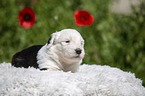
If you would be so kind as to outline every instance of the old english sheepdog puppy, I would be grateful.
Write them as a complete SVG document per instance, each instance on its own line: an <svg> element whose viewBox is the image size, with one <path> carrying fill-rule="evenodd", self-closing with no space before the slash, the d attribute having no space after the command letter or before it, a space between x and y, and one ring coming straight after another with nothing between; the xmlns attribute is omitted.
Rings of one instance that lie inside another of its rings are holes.
<svg viewBox="0 0 145 96"><path fill-rule="evenodd" d="M12 65L16 67L22 67L26 68L31 67L38 68L41 70L62 70L66 72L68 71L75 72L77 71L82 60L85 54L84 49L84 41L82 37L79 32L73 29L65 29L58 32L54 33L53 33L48 41L44 46L42 45L36 45L23 50L15 54L12 59Z"/></svg>

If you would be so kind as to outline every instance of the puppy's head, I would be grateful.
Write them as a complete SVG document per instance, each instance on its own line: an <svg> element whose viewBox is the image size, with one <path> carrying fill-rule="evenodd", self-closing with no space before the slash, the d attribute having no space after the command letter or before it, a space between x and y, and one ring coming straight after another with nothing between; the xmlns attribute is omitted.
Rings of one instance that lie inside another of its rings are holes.
<svg viewBox="0 0 145 96"><path fill-rule="evenodd" d="M80 33L73 29L65 29L63 30L59 31L61 32L57 32L52 34L50 39L49 39L47 47L48 49L52 49L59 57L63 59L76 61L81 60L84 56L85 55L84 48L84 41L81 35L80 34Z"/></svg>

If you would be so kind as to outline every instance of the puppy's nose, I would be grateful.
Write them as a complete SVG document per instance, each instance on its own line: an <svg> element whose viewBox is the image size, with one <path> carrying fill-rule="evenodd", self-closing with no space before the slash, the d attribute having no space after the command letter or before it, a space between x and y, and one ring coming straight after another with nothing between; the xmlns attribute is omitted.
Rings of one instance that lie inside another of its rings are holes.
<svg viewBox="0 0 145 96"><path fill-rule="evenodd" d="M75 50L77 54L81 54L82 50L79 48L75 49Z"/></svg>

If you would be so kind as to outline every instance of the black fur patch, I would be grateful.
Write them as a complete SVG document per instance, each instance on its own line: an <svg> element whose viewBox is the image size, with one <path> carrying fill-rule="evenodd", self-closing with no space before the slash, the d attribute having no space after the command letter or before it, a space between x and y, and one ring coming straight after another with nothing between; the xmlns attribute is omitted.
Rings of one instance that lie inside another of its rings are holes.
<svg viewBox="0 0 145 96"><path fill-rule="evenodd" d="M12 59L12 65L16 67L22 67L26 68L31 67L38 68L37 59L36 57L38 52L43 45L36 45L31 47L30 47L19 52L14 55Z"/></svg>

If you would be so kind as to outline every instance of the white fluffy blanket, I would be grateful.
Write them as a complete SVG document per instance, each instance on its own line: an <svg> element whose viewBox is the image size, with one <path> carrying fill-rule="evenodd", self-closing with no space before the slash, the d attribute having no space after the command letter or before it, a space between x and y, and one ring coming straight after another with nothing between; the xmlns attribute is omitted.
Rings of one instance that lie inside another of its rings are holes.
<svg viewBox="0 0 145 96"><path fill-rule="evenodd" d="M0 66L0 96L145 96L145 89L142 85L142 81L139 79L135 78L135 75L131 73L125 72L117 68L113 68L108 66L90 65L81 65L80 68L79 72L75 73L58 71L39 71L38 69L30 68L27 69L23 68L17 68L13 67L10 63L1 63Z"/></svg>

